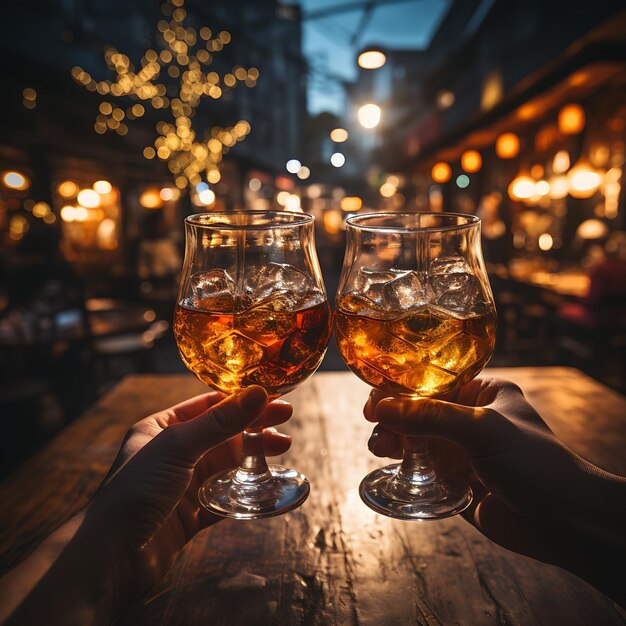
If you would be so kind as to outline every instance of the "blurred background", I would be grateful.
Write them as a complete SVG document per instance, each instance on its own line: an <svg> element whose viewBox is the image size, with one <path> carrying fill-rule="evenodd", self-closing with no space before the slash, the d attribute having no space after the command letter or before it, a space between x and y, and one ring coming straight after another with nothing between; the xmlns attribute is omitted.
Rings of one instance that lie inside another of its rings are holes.
<svg viewBox="0 0 626 626"><path fill-rule="evenodd" d="M483 221L483 246L500 318L494 366L572 364L613 388L625 391L626 297L626 206L622 189L626 134L626 12L622 1L498 0L240 0L233 2L201 0L24 0L3 3L0 45L2 96L0 103L0 365L1 473L9 472L129 372L185 372L170 330L184 245L183 218L192 213L228 209L305 211L317 216L317 246L331 300L334 296L343 257L345 217L369 211L445 210L479 215ZM333 344L321 368L345 368Z"/></svg>

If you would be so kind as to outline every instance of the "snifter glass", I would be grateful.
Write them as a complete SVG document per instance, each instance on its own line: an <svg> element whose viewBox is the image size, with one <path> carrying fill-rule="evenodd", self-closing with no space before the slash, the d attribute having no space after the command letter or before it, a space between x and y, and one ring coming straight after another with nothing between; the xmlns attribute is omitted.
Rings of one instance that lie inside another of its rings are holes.
<svg viewBox="0 0 626 626"><path fill-rule="evenodd" d="M335 335L340 352L350 369L360 378L387 396L435 396L455 389L468 382L482 370L492 355L495 340L496 318L493 298L483 260L480 239L480 220L473 216L448 213L379 213L348 218L345 256L336 303ZM393 464L370 473L360 484L360 495L369 508L391 517L410 520L439 519L459 513L469 506L473 495L467 484L458 477L436 475L430 460L426 437L404 440L404 458L400 464Z"/></svg>
<svg viewBox="0 0 626 626"><path fill-rule="evenodd" d="M174 322L174 332L181 357L188 369L211 388L229 395L255 383L264 387L272 400L295 388L313 374L323 358L330 332L330 311L315 249L313 217L302 213L247 211L194 214L185 220L186 250ZM205 508L219 515L241 519L254 519L278 515L299 506L309 494L309 482L301 473L279 465L268 465L264 457L261 428L250 428L243 433L243 457L240 467L212 476L199 489L199 499Z"/></svg>

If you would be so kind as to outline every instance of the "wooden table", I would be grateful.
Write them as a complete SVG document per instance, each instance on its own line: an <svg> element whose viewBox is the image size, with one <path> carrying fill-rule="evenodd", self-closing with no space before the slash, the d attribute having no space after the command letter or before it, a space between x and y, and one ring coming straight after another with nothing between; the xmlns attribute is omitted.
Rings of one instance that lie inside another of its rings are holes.
<svg viewBox="0 0 626 626"><path fill-rule="evenodd" d="M121 620L121 624L225 624L379 624L491 624L602 625L623 624L626 613L606 597L569 573L512 553L488 541L459 517L439 522L413 523L391 520L371 512L358 498L357 485L366 472L383 463L367 452L366 443L371 428L360 413L369 388L350 373L319 373L289 397L296 407L295 416L285 428L295 439L286 461L306 473L312 484L311 497L301 508L282 517L252 522L226 521L198 535L185 549L169 574L144 604L134 608ZM139 418L204 390L203 386L189 375L164 376L129 376L0 487L0 561L4 572L24 557L38 542L87 500L105 473L127 428ZM578 453L609 470L626 474L626 399L573 369L552 367L490 370L518 382L555 432Z"/></svg>

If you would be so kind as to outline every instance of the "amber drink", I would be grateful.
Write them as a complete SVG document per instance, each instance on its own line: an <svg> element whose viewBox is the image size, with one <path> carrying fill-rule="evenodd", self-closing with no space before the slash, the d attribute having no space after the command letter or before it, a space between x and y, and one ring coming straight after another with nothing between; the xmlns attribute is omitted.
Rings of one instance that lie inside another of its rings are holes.
<svg viewBox="0 0 626 626"><path fill-rule="evenodd" d="M324 355L330 331L330 314L328 302L324 300L293 311L289 310L288 302L278 295L240 312L233 313L231 303L209 298L201 301L196 308L178 306L175 314L174 331L180 354L185 364L200 380L214 389L230 394L250 385L257 384L263 386L271 398L285 394L309 377L317 368Z"/></svg>
<svg viewBox="0 0 626 626"><path fill-rule="evenodd" d="M348 367L368 384L390 394L430 396L443 393L469 381L481 371L493 352L495 340L495 315L492 309L480 314L467 316L457 315L431 304L399 315L375 309L359 313L360 304L358 295L348 295L338 300L335 324L338 347Z"/></svg>
<svg viewBox="0 0 626 626"><path fill-rule="evenodd" d="M253 385L263 386L271 401L294 389L312 375L322 360L331 330L331 315L315 247L314 217L303 213L268 211L220 211L189 216L185 220L185 259L178 295L173 328L179 352L186 367L210 388L229 395ZM263 451L262 421L256 420L242 435L242 458L239 467L222 471L206 479L198 490L199 501L211 513L234 519L259 519L281 514L300 506L308 497L310 486L306 476L287 466L267 463Z"/></svg>
<svg viewBox="0 0 626 626"><path fill-rule="evenodd" d="M349 368L361 379L387 396L431 397L453 391L467 383L485 367L494 350L496 322L495 308L480 245L480 221L477 217L450 213L405 212L358 215L346 220L346 251L336 303L335 336L341 354ZM434 471L429 454L427 438L402 438L405 447L402 463L385 466L369 473L360 484L359 492L366 505L381 514L404 520L435 520L458 514L471 505L472 493L463 476Z"/></svg>

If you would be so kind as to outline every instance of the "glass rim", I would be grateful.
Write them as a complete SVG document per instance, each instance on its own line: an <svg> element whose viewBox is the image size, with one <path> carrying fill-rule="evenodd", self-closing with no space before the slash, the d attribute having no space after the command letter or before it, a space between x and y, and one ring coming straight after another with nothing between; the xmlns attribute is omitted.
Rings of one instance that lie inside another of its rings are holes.
<svg viewBox="0 0 626 626"><path fill-rule="evenodd" d="M186 217L184 220L185 225L211 230L226 231L247 231L262 230L282 228L291 228L301 226L312 223L316 218L312 215L306 213L283 211L259 210L238 210L236 211L219 211L193 214ZM232 217L239 216L260 216L262 215L270 217L274 216L278 217L289 218L289 221L273 221L269 220L264 224L230 224L225 222L215 221L211 223L204 223L205 220L219 218L228 216Z"/></svg>
<svg viewBox="0 0 626 626"><path fill-rule="evenodd" d="M433 233L455 231L470 229L480 226L481 220L477 216L451 212L417 211L403 212L380 212L351 216L346 219L346 224L351 228L356 230L372 232L409 233ZM460 218L467 220L466 223L437 226L427 226L423 227L415 226L401 226L369 225L358 223L373 219L398 216L397 217L409 216L413 217L422 215L428 216Z"/></svg>

